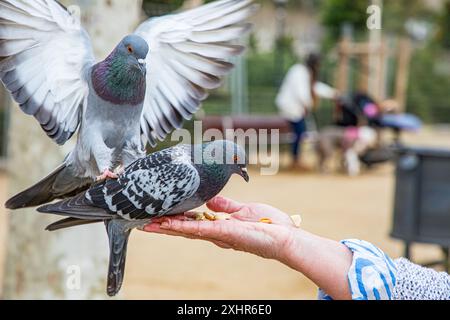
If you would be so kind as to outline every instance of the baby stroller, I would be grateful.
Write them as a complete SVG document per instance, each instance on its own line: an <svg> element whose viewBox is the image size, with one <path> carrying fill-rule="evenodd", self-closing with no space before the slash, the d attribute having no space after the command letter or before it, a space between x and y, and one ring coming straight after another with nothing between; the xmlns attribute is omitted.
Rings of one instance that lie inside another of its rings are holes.
<svg viewBox="0 0 450 320"><path fill-rule="evenodd" d="M360 156L360 161L369 167L394 160L396 156L396 150L402 146L401 139L402 132L407 131L412 131L416 132L421 129L422 123L420 119L413 115L409 114L400 114L385 112L367 93L358 93L351 96L339 98L336 104L335 121L335 125L342 127L358 127L362 125L367 125L375 129L379 134L381 130L392 130L394 138L391 143L386 143L382 141L379 135L379 141L376 147L370 149Z"/></svg>

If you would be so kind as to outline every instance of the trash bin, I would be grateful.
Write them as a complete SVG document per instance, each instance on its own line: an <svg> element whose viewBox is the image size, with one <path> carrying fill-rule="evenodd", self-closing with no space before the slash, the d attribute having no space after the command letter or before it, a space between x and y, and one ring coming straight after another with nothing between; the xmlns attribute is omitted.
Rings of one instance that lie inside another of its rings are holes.
<svg viewBox="0 0 450 320"><path fill-rule="evenodd" d="M409 259L410 253L410 244L415 243L427 243L441 246L445 254L445 258L443 262L448 270L450 241L450 150L415 148L403 147L397 151L398 155L396 162L396 185L392 237L403 240L407 246L405 254ZM433 265L438 263L430 263Z"/></svg>

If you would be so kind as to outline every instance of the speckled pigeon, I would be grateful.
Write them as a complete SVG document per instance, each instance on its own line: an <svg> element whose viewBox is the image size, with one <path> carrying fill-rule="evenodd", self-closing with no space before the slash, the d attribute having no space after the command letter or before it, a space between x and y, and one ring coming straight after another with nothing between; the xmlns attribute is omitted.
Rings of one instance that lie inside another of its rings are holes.
<svg viewBox="0 0 450 320"><path fill-rule="evenodd" d="M110 244L110 258L108 276L107 293L111 296L116 295L121 287L124 274L127 244L130 232L133 228L146 226L153 218L184 213L201 206L221 192L233 174L241 175L248 183L249 179L246 166L246 155L244 150L232 142L228 141L216 141L196 146L180 145L150 155L133 162L117 180L105 180L94 185L88 190L70 199L41 207L37 211L47 213L70 217L47 227L48 230L53 231L75 226L92 223L105 222Z"/></svg>
<svg viewBox="0 0 450 320"><path fill-rule="evenodd" d="M106 59L96 64L89 37L78 21L56 0L0 0L0 78L25 113L35 117L49 137L59 144L63 144L78 131L77 145L61 165L47 177L32 187L9 200L6 204L7 208L14 209L40 205L56 199L72 196L88 188L96 179L117 178L116 169L125 167L143 155L147 142L153 146L167 137L173 130L181 128L184 119L191 119L207 95L207 90L218 88L221 84L221 78L229 72L233 65L228 62L230 57L242 54L243 47L231 43L245 34L251 25L243 22L257 9L251 0L220 0L188 11L147 20L139 26L135 33L124 38Z"/></svg>

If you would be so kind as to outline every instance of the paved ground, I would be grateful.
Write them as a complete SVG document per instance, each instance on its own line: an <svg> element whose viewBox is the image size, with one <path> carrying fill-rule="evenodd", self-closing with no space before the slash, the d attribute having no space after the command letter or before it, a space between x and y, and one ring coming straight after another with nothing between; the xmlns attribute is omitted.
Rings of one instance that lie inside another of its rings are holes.
<svg viewBox="0 0 450 320"><path fill-rule="evenodd" d="M127 265L127 272L123 291L125 298L138 299L316 299L316 288L308 279L276 262L264 260L250 255L223 250L205 243L145 234L140 232L134 232L130 244ZM361 238L378 244L392 256L397 257L403 252L401 243L389 238L393 192L393 168L387 165L370 172L365 172L361 177L353 178L337 175L322 176L314 174L306 175L293 175L287 171L273 177L262 177L253 171L251 184L247 185L238 178L234 178L223 194L243 201L259 201L275 205L289 213L301 213L304 220L303 228L315 233L335 239L352 238ZM427 130L418 136L408 136L406 140L417 145L450 146L450 131L442 130ZM414 248L414 256L421 261L437 258L440 252L432 246L418 246ZM0 244L4 242L5 215L0 212ZM0 202L3 203L7 179L4 175L0 180Z"/></svg>

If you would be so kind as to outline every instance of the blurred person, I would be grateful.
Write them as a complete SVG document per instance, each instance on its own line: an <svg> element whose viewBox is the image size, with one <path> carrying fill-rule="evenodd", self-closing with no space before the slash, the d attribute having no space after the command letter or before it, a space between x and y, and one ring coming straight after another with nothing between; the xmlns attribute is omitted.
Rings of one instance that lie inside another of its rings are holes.
<svg viewBox="0 0 450 320"><path fill-rule="evenodd" d="M379 300L383 299L400 300L438 300L450 300L450 275L416 265L404 258L393 260L377 247L365 241L357 240L346 240L339 242L315 235L298 228L287 214L273 207L262 204L244 204L222 197L217 197L208 203L208 208L214 212L227 214L229 220L207 221L193 221L189 219L190 214L157 220L145 227L144 231L154 233L209 241L223 248L251 253L264 258L276 260L305 275L319 287L319 300ZM262 219L271 221L269 223L261 223Z"/></svg>
<svg viewBox="0 0 450 320"><path fill-rule="evenodd" d="M322 129L318 136L316 143L316 151L319 161L319 170L323 173L328 172L328 164L333 155L335 150L339 150L342 155L342 165L346 172L350 176L356 176L360 174L361 168L360 156L363 156L365 152L377 145L378 137L376 130L368 126L343 128L338 126L332 126Z"/></svg>
<svg viewBox="0 0 450 320"><path fill-rule="evenodd" d="M318 107L319 98L330 99L336 99L338 96L338 91L323 83L318 81L320 69L320 63L321 57L317 54L311 54L307 57L305 65L298 63L291 67L283 81L282 85L276 99L276 104L282 117L288 120L291 124L295 138L292 144L293 168L303 170L308 169L301 163L301 146L304 136L307 131L306 124L307 115Z"/></svg>

